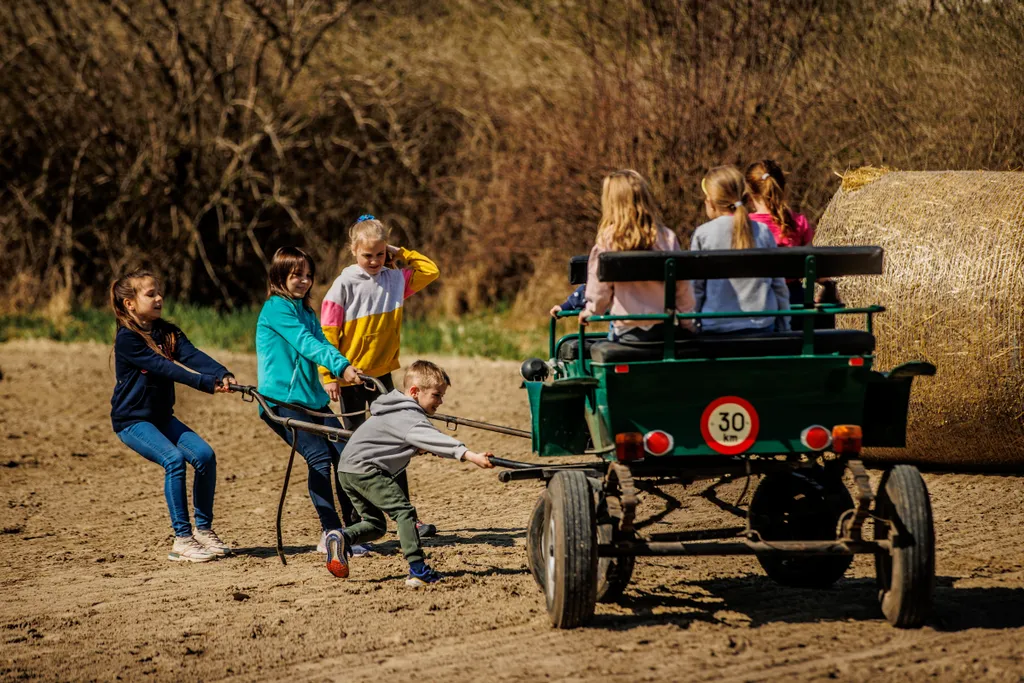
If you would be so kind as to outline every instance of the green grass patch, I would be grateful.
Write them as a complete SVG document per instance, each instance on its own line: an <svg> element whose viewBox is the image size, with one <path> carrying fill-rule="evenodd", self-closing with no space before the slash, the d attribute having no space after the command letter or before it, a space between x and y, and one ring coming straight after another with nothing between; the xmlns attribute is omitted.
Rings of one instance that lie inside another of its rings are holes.
<svg viewBox="0 0 1024 683"><path fill-rule="evenodd" d="M498 359L511 359L520 360L532 356L547 357L547 325L540 325L534 330L511 330L507 313L492 315L475 315L449 319L406 319L403 324L403 351L414 354L422 353L473 356Z"/></svg>
<svg viewBox="0 0 1024 683"><path fill-rule="evenodd" d="M443 318L406 318L403 324L403 353L475 356L488 358L520 360L530 356L547 357L547 326L540 321L534 330L511 329L509 313L502 311L494 314L478 314L455 319ZM220 312L208 307L165 304L164 317L182 328L198 347L246 352L255 352L255 332L259 309L247 309L231 312ZM0 315L0 342L18 339L42 338L65 342L95 341L112 344L115 328L113 314L103 309L82 309L58 320L32 315Z"/></svg>
<svg viewBox="0 0 1024 683"><path fill-rule="evenodd" d="M249 309L225 313L213 309L188 305L177 305L169 304L164 306L164 317L182 328L196 345L238 351L255 351L255 331L258 309ZM114 314L104 309L79 309L67 316L57 319L33 315L0 315L0 342L16 339L40 338L66 342L95 341L112 344L115 332Z"/></svg>

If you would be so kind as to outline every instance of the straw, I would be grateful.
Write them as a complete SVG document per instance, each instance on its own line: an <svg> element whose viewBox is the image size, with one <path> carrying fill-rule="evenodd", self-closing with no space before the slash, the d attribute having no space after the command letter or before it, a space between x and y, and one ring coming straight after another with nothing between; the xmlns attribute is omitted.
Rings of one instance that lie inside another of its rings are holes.
<svg viewBox="0 0 1024 683"><path fill-rule="evenodd" d="M880 303L890 310L876 318L877 369L888 370L902 362L923 358L938 365L937 377L914 379L907 449L877 450L869 455L873 459L914 461L948 469L1024 469L1024 374L1021 357L1024 334L1024 173L971 171L909 172L867 168L847 173L820 222L816 243L824 245L878 244L887 250L884 276L848 278L840 284L842 296L850 304Z"/></svg>

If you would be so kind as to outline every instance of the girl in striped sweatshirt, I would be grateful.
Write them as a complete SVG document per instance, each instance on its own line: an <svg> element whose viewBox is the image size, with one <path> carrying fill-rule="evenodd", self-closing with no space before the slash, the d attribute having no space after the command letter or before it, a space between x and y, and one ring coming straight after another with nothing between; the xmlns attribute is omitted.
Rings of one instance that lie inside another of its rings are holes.
<svg viewBox="0 0 1024 683"><path fill-rule="evenodd" d="M344 269L324 296L321 309L321 324L325 338L366 375L378 378L389 392L395 390L391 372L399 368L400 335L404 300L436 280L440 272L433 261L418 252L389 244L390 232L382 222L369 215L363 215L349 228L349 243L356 263ZM319 370L330 399L341 402L343 413L363 411L378 397L377 393L361 384L352 384L332 375L325 367ZM346 428L354 430L366 420L365 414L344 418ZM433 526L417 522L420 536L430 536L437 532ZM408 498L408 482L404 470L395 479ZM403 268L394 268L394 258L401 258L407 265Z"/></svg>

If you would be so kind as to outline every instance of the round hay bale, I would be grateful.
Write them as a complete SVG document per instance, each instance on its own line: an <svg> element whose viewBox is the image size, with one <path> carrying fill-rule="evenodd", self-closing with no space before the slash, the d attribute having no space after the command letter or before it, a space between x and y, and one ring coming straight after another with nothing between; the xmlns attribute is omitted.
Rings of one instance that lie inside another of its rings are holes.
<svg viewBox="0 0 1024 683"><path fill-rule="evenodd" d="M885 272L883 276L847 278L840 285L844 301L857 304L880 303L889 310L876 317L877 353L876 369L887 370L909 360L928 360L939 368L936 377L914 379L907 449L874 449L865 459L913 462L939 470L1024 470L1024 374L1021 363L1022 328L1024 324L1024 173L972 171L910 172L870 169L849 174L822 216L816 242L823 245L881 245L885 250Z"/></svg>

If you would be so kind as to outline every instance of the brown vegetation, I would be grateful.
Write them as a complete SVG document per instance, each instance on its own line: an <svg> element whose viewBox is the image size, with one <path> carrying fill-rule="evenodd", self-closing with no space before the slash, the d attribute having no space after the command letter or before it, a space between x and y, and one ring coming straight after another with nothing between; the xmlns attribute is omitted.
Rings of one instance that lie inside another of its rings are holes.
<svg viewBox="0 0 1024 683"><path fill-rule="evenodd" d="M1024 75L1020 45L1024 11L1016 0L917 2L901 0L788 0L782 3L676 0L561 3L503 0L371 3L361 0L27 0L0 6L0 275L6 308L35 307L56 297L64 305L97 302L112 274L141 263L162 269L175 298L231 307L261 299L267 258L282 244L300 243L317 255L327 278L344 253L343 228L360 213L373 212L393 225L397 241L419 246L442 262L446 309L459 311L511 298L534 273L563 272L563 256L584 250L592 238L601 174L618 167L634 167L650 179L670 224L684 235L700 220L697 180L709 166L772 156L791 173L794 204L816 217L824 207L841 171L867 163L905 168L1015 168L1021 165L1024 122L1019 104Z"/></svg>

